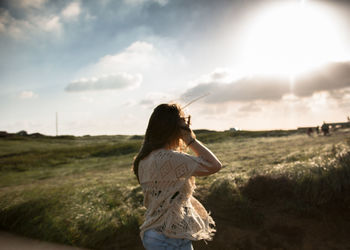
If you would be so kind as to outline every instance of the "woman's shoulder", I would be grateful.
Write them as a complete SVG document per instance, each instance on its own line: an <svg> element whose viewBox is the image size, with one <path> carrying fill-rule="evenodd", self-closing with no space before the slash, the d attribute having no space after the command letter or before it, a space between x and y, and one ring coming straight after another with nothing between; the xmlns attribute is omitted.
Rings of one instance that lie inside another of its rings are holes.
<svg viewBox="0 0 350 250"><path fill-rule="evenodd" d="M169 149L165 149L161 148L163 149L154 150L151 154L154 158L155 159L160 160L177 159L182 158L187 156L189 155L183 152L178 151Z"/></svg>
<svg viewBox="0 0 350 250"><path fill-rule="evenodd" d="M140 165L148 165L148 163L151 163L155 161L158 162L169 158L173 155L173 151L161 148L162 149L158 149L154 150L148 155L140 161Z"/></svg>
<svg viewBox="0 0 350 250"><path fill-rule="evenodd" d="M187 163L189 160L191 161L193 157L185 153L178 151L166 149L162 148L163 149L158 149L151 152L147 157L140 161L140 166L147 168L154 168L156 169L161 167L164 165L178 165L183 163Z"/></svg>

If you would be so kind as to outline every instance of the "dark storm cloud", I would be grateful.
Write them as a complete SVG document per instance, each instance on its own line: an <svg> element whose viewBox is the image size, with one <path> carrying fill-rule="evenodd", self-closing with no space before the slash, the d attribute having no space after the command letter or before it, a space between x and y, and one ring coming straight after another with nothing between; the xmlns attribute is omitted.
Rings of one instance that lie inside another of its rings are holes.
<svg viewBox="0 0 350 250"><path fill-rule="evenodd" d="M326 91L332 92L336 90L340 91L350 87L350 62L338 62L336 63L331 63L302 75L295 79L293 86L290 83L289 79L286 77L260 76L255 76L247 78L243 78L232 82L226 83L219 82L214 79L205 83L201 83L187 90L182 96L183 99L188 99L188 97L199 96L209 92L211 94L204 100L209 103L222 103L232 101L253 101L258 100L273 101L280 100L285 94L293 94L300 97L305 97L310 96L317 92Z"/></svg>

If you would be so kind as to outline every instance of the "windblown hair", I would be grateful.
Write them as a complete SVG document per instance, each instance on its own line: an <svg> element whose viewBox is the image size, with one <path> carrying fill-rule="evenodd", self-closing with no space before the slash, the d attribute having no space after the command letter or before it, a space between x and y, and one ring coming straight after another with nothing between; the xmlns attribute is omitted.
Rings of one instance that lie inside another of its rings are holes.
<svg viewBox="0 0 350 250"><path fill-rule="evenodd" d="M135 158L133 164L133 170L139 182L138 170L140 161L146 157L154 150L166 147L170 148L175 149L180 146L180 137L181 133L180 120L183 115L183 112L178 104L159 104L154 110L150 118L146 132L143 144L139 152Z"/></svg>

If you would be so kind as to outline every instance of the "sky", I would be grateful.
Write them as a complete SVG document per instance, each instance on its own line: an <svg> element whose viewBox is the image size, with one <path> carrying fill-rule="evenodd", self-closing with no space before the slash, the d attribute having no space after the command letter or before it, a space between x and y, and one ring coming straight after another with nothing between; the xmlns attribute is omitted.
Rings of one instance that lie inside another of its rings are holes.
<svg viewBox="0 0 350 250"><path fill-rule="evenodd" d="M343 0L316 1L308 0L160 0L77 0L73 1L35 0L2 0L0 6L0 131L15 132L25 130L30 133L56 134L56 113L58 118L58 135L144 134L150 114L159 103L176 102L183 106L197 98L201 98L185 108L185 112L191 115L193 129L226 130L232 128L248 130L294 129L304 126L317 126L325 122L345 122L350 114L350 2Z"/></svg>

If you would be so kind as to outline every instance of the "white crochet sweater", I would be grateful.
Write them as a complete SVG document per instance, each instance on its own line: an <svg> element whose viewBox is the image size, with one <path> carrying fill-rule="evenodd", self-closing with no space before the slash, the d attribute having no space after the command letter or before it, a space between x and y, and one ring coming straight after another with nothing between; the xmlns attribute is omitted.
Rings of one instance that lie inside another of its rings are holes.
<svg viewBox="0 0 350 250"><path fill-rule="evenodd" d="M145 231L152 228L171 238L184 238L192 240L211 240L215 230L214 228L215 224L213 220L199 201L192 196L195 188L195 179L192 175L196 169L204 169L200 167L207 164L203 159L175 151L163 149L159 149L154 151L144 159L140 161L138 170L139 178L144 194L144 205L147 209L145 216L145 221L140 228L140 235L142 240Z"/></svg>

